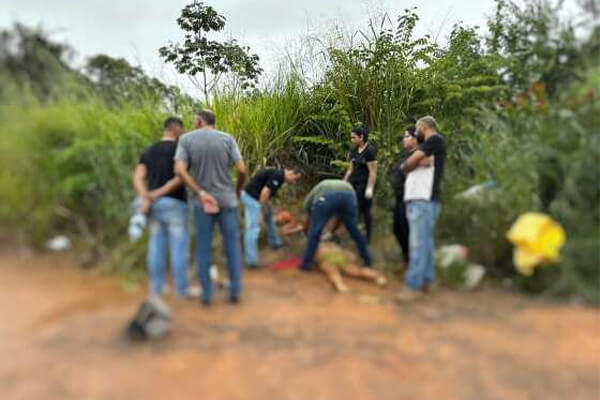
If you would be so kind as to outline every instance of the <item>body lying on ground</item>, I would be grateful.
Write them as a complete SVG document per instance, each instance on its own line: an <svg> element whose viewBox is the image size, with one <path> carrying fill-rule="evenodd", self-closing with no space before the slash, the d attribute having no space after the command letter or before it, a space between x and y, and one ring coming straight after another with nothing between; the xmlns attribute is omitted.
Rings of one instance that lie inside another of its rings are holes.
<svg viewBox="0 0 600 400"><path fill-rule="evenodd" d="M379 272L371 268L363 267L357 265L357 258L355 254L349 250L347 250L334 243L328 242L324 242L320 244L315 256L315 261L319 268L327 277L337 291L344 293L349 291L342 277L342 274L350 277L359 278L373 282L379 285L386 285L387 279Z"/></svg>

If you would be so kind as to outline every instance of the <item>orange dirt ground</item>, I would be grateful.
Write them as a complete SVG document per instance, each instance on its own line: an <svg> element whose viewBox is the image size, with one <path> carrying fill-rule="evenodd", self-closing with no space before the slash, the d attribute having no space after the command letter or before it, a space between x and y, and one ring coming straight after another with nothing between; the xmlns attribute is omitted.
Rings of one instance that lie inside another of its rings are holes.
<svg viewBox="0 0 600 400"><path fill-rule="evenodd" d="M399 306L390 301L396 287L381 289L348 279L353 294L337 295L318 273L251 271L245 273L245 292L241 305L228 305L224 292L219 292L211 309L202 308L195 300L181 303L170 299L174 322L171 334L159 342L131 344L123 339L123 328L144 297L144 290L126 291L118 278L104 276L96 270L83 271L65 256L21 254L16 249L0 252L0 399L11 400L210 399L312 400L485 399L600 399L600 314L597 309L553 304L515 294L488 289L469 294L444 290L417 304Z"/></svg>

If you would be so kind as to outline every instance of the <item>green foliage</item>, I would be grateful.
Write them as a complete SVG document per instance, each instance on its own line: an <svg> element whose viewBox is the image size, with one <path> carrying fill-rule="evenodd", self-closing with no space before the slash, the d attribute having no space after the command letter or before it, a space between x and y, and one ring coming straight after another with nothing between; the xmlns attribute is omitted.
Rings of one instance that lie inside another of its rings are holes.
<svg viewBox="0 0 600 400"><path fill-rule="evenodd" d="M243 90L254 87L262 71L258 63L260 58L255 54L249 54L250 48L240 46L235 38L220 42L208 39L208 34L212 32L221 32L225 27L226 19L210 6L206 6L201 2L195 1L183 8L180 16L177 20L179 27L184 31L185 39L183 44L176 44L172 43L159 49L160 56L168 63L173 63L178 72L188 75L204 93L206 104L210 103L210 95L216 87L222 75L230 72L239 79L240 85ZM201 75L201 82L196 80L196 75Z"/></svg>
<svg viewBox="0 0 600 400"><path fill-rule="evenodd" d="M376 234L388 238L392 222L385 208L393 201L385 173L401 152L401 135L406 126L425 114L435 115L448 146L441 219L437 226L438 244L460 243L469 246L471 260L487 267L489 276L515 278L522 289L558 295L578 294L589 301L599 302L600 264L600 131L598 96L600 92L600 28L587 26L577 37L576 22L564 22L557 10L541 0L521 6L500 0L488 25L490 33L484 37L476 27L454 26L445 45L415 34L419 19L415 9L407 10L396 19L386 16L369 22L368 28L348 36L333 28L334 38L310 43L321 51L323 74L309 81L300 65L285 65L267 84L248 92L239 80L217 85L220 74L232 72L252 81L260 74L258 59L248 55L248 48L231 55L224 46L237 46L236 42L211 42L206 34L222 31L226 20L213 9L197 2L185 8L178 22L186 35L186 42L160 50L168 62L175 62L180 71L193 76L208 74L203 88L214 88L212 100L219 129L233 133L251 170L264 165L301 164L307 185L322 177L341 176L346 168L350 129L357 124L366 124L378 149L379 176L376 203ZM70 68L65 60L68 51L34 31L23 29L0 35L0 117L4 123L0 141L0 218L5 226L18 226L39 241L54 232L74 230L106 247L121 242L132 195L130 174L142 149L158 137L162 120L171 111L189 118L197 103L177 90L152 79L123 60L100 55L90 59L84 75ZM560 265L540 268L532 278L517 277L512 262L512 247L504 236L515 219L525 211L545 211L563 225L568 235ZM473 185L492 180L499 186L467 199L458 195ZM124 249L113 252L118 260L140 261Z"/></svg>

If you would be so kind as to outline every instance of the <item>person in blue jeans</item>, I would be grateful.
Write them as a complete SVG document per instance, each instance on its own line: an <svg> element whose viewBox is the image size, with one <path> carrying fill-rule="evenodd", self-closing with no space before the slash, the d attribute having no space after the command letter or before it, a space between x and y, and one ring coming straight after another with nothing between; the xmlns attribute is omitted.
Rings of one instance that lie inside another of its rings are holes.
<svg viewBox="0 0 600 400"><path fill-rule="evenodd" d="M162 139L145 149L136 167L133 177L133 184L136 191L141 200L141 211L149 217L149 228L150 234L148 246L147 261L149 276L150 294L156 296L163 292L166 280L167 256L170 255L173 277L177 296L182 299L186 296L188 287L187 276L189 234L188 229L188 216L185 189L182 184L182 180L174 175L173 161L178 139L183 132L183 122L180 118L170 117L163 123L164 129Z"/></svg>
<svg viewBox="0 0 600 400"><path fill-rule="evenodd" d="M197 249L198 273L203 290L202 301L207 306L212 303L213 287L210 273L212 241L215 223L219 225L225 249L230 283L229 302L239 303L242 290L242 257L240 227L238 209L239 198L245 181L246 168L235 139L227 133L215 129L216 117L212 111L202 110L195 115L195 130L184 135L180 138L175 156L175 169L177 176L181 177L191 193L193 199L192 203L195 224L197 232ZM235 189L230 175L230 170L233 165L237 173L237 183Z"/></svg>
<svg viewBox="0 0 600 400"><path fill-rule="evenodd" d="M276 196L277 192L284 183L291 184L295 184L299 178L301 174L294 169L262 168L254 175L246 186L241 196L241 200L244 205L245 228L244 237L245 258L246 266L250 268L255 268L260 267L259 259L258 242L260 232L261 218L265 222L267 234L267 240L270 246L274 249L280 248L283 244L278 233L271 206L271 200Z"/></svg>
<svg viewBox="0 0 600 400"><path fill-rule="evenodd" d="M301 266L301 270L309 270L319 245L321 235L325 226L331 218L337 217L346 228L350 236L357 246L360 256L367 267L371 267L372 259L367 247L366 241L358 228L358 206L355 192L351 184L345 181L337 179L329 179L322 181L314 187L305 199L304 209L307 214L304 226L308 235L308 239Z"/></svg>
<svg viewBox="0 0 600 400"><path fill-rule="evenodd" d="M405 277L405 286L397 296L397 301L406 302L415 300L434 283L435 277L434 254L434 228L440 213L441 185L444 170L446 154L446 146L444 138L438 133L437 123L433 117L427 116L418 120L416 125L417 131L417 136L422 138L423 142L418 147L402 165L401 169L406 175L404 197L410 229L409 237L410 255L409 267Z"/></svg>

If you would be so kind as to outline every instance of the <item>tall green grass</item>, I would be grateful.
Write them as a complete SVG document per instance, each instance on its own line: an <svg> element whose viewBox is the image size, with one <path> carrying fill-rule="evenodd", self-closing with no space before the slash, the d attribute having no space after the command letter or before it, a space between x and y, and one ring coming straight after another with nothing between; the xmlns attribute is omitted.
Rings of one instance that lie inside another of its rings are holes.
<svg viewBox="0 0 600 400"><path fill-rule="evenodd" d="M482 48L482 38L472 29L456 26L445 46L440 46L427 37L413 38L413 29L419 18L410 10L393 22L388 18L364 31L359 41L320 41L324 74L312 81L297 72L303 69L288 64L258 92L246 93L225 86L215 94L212 105L217 115L217 128L235 135L251 171L263 165L300 164L306 173L304 181L307 186L324 176L341 176L349 146L349 131L355 123L366 124L379 151L380 170L376 198L376 235L388 237L391 230L391 190L385 178L387 168L401 152L401 137L405 126L428 112L437 118L448 145L442 212L437 231L439 244L461 243L470 247L472 260L485 265L493 276L514 277L511 246L504 235L518 215L527 211L545 211L566 227L568 240L560 266L540 269L533 278L516 280L527 290L565 295L575 293L599 303L600 177L599 109L600 75L596 58L585 53L598 48L598 32L582 48L568 49L583 61L576 72L578 78L564 81L558 94L548 97L539 83L525 93L509 88L499 72L504 56ZM142 149L160 137L162 120L168 115L163 104L153 99L110 103L86 89L68 90L40 101L26 89L11 87L10 79L1 75L0 116L0 218L3 227L22 232L38 244L56 232L75 232L89 245L112 249L122 243L132 194L131 175ZM487 180L495 180L499 187L472 201L455 196L469 187ZM185 100L178 108L189 129L195 105ZM127 249L116 256L127 257Z"/></svg>

